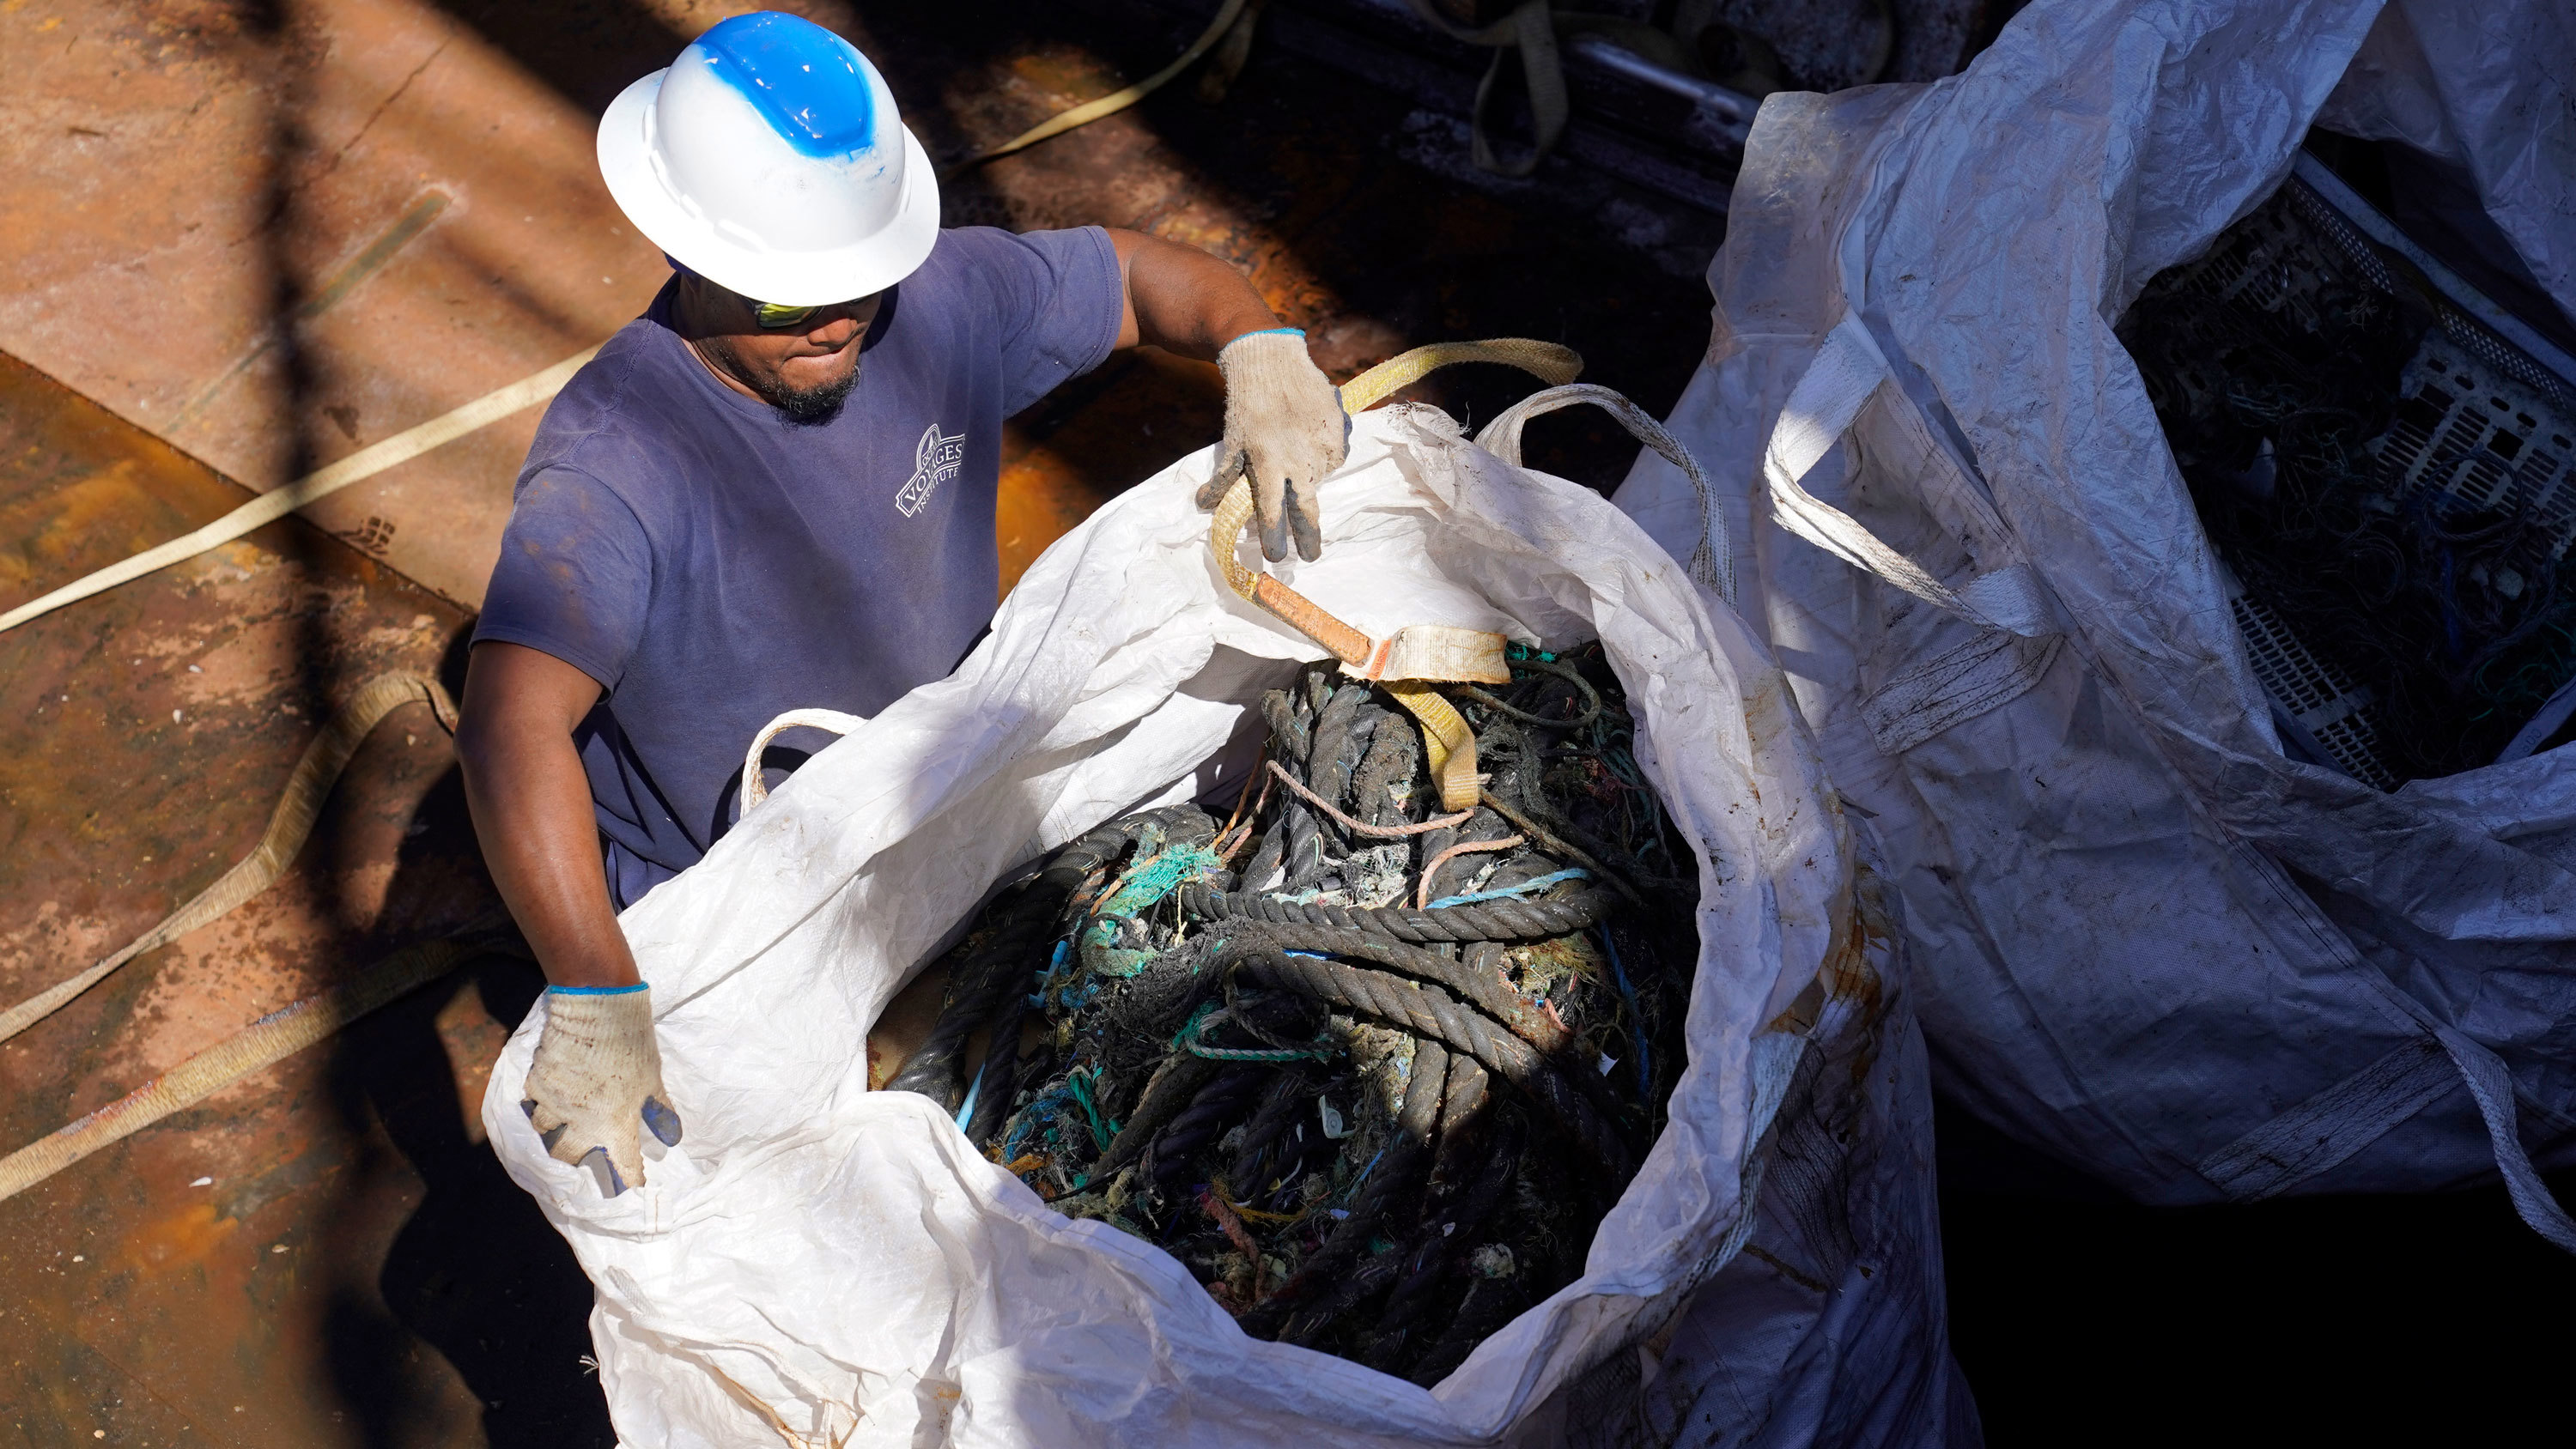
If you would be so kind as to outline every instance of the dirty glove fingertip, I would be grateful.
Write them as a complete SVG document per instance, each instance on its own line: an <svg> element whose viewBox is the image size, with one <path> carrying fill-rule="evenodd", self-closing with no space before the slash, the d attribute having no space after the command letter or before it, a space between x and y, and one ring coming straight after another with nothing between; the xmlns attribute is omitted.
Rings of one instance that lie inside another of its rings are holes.
<svg viewBox="0 0 2576 1449"><path fill-rule="evenodd" d="M1292 502L1286 513L1300 558L1307 562L1314 562L1319 559L1321 550L1320 532L1307 510Z"/></svg>
<svg viewBox="0 0 2576 1449"><path fill-rule="evenodd" d="M1226 493L1237 479L1243 476L1248 466L1248 455L1240 446L1227 451L1221 447L1209 478L1195 492L1194 503L1202 512L1211 512L1220 505Z"/></svg>
<svg viewBox="0 0 2576 1449"><path fill-rule="evenodd" d="M648 1095L643 1104L640 1115L645 1126L664 1147L678 1146L682 1139L683 1127L679 1115L658 1097Z"/></svg>

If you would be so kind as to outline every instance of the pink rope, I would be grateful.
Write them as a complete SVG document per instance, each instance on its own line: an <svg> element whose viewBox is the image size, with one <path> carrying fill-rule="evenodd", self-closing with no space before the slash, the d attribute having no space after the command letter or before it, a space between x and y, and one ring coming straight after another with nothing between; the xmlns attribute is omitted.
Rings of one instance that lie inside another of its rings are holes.
<svg viewBox="0 0 2576 1449"><path fill-rule="evenodd" d="M1423 869L1417 894L1417 910L1428 909L1432 882L1439 868L1453 858L1468 853L1490 852L1512 848L1527 843L1522 835L1517 834L1494 840L1464 842L1453 846L1436 857Z"/></svg>
<svg viewBox="0 0 2576 1449"><path fill-rule="evenodd" d="M1349 831L1365 837L1387 839L1408 837L1464 823L1473 813L1472 809L1414 824L1399 826L1381 826L1365 824L1343 813L1294 779L1276 760L1266 765L1271 774L1301 799Z"/></svg>
<svg viewBox="0 0 2576 1449"><path fill-rule="evenodd" d="M1230 866L1234 857L1254 836L1254 824L1270 793L1271 782L1267 773L1247 778L1227 828L1214 848L1214 854ZM1252 783L1257 777L1261 783L1257 798L1252 795ZM1244 818L1244 806L1248 798L1251 805L1251 818Z"/></svg>

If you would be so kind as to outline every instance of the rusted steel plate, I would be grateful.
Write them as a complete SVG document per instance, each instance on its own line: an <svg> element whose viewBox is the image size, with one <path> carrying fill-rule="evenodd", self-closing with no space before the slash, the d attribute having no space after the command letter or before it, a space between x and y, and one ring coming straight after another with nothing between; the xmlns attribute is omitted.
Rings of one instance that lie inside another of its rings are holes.
<svg viewBox="0 0 2576 1449"><path fill-rule="evenodd" d="M520 378L597 341L639 310L667 274L657 252L622 224L591 161L593 117L440 6L389 0L332 0L287 6L143 0L68 0L0 11L0 50L9 55L13 94L0 123L11 165L0 168L0 347L261 491ZM311 510L320 525L456 602L480 599L534 410L351 488Z"/></svg>
<svg viewBox="0 0 2576 1449"><path fill-rule="evenodd" d="M597 1394L577 1369L586 1288L561 1245L475 1139L482 1072L533 991L528 967L496 963L438 986L0 1204L0 1417L32 1444L100 1443L362 1444L394 1414L405 1443L478 1444L498 1417L472 1354L434 1352L437 1299L477 1291L492 1314L469 1333L504 1342L551 1333L544 1389L517 1395L532 1422L549 1413L572 1443L599 1422ZM439 672L466 621L459 610L301 522L290 521L0 636L0 996L14 1002L135 936L248 852L297 756L340 696L380 671ZM229 917L144 956L0 1049L0 1144L13 1148L119 1096L276 1008L330 984L402 942L445 932L491 901L470 841L445 736L422 706L389 716L347 767L311 842L278 885ZM14 602L55 572L105 561L145 532L181 530L239 502L244 490L20 363L0 357L0 596ZM528 1383L521 1355L479 1354L485 1380ZM467 1233L453 1219L457 1200L478 1200L485 1220ZM511 1293L549 1303L504 1313Z"/></svg>

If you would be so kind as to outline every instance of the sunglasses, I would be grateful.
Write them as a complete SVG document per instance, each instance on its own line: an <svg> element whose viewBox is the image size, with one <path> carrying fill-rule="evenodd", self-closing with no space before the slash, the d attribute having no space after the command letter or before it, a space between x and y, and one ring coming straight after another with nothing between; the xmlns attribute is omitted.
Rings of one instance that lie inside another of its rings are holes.
<svg viewBox="0 0 2576 1449"><path fill-rule="evenodd" d="M804 325L817 313L834 304L797 306L754 301L743 298L753 308L755 324L765 330L784 330ZM675 271L691 276L699 275L683 264L665 254L665 260Z"/></svg>
<svg viewBox="0 0 2576 1449"><path fill-rule="evenodd" d="M768 330L782 330L801 326L823 308L819 306L794 306L762 302L753 303L756 326Z"/></svg>

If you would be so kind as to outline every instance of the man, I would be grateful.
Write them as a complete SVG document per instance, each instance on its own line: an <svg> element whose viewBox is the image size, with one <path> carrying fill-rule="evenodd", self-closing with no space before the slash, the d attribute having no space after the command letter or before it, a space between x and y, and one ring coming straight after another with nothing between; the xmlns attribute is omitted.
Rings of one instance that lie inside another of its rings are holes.
<svg viewBox="0 0 2576 1449"><path fill-rule="evenodd" d="M1313 486L1342 460L1347 424L1333 389L1241 275L1208 254L1127 231L941 231L935 175L873 66L848 43L797 17L765 12L724 21L614 102L598 133L602 171L621 209L672 261L676 274L643 316L620 331L551 405L527 460L471 653L457 752L486 861L549 979L548 1018L525 1090L530 1117L560 1161L601 1160L611 1193L643 1180L639 1123L674 1144L681 1125L663 1100L650 1003L614 914L697 859L731 823L746 743L782 710L813 706L870 716L912 688L949 674L989 620L999 585L994 519L1001 420L1120 348L1145 343L1219 362L1228 387L1220 477L1250 474L1267 554L1317 556Z"/></svg>

